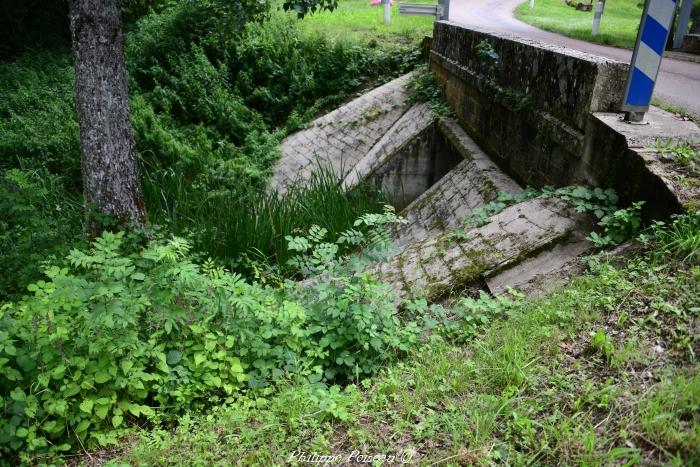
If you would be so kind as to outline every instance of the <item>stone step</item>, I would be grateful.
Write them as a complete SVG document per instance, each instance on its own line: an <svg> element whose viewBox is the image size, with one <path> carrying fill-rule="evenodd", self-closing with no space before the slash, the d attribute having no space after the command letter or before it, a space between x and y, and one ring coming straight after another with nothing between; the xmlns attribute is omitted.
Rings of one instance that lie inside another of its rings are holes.
<svg viewBox="0 0 700 467"><path fill-rule="evenodd" d="M552 251L553 257L558 257L561 251L552 250L559 244L570 238L581 239L587 229L588 223L585 216L579 214L569 205L560 199L548 197L541 197L527 200L507 208L493 217L488 224L465 231L463 235L454 236L454 231L446 231L437 236L427 236L404 245L401 251L384 262L374 266L371 271L381 279L389 283L400 298L426 297L431 302L473 287L484 289L488 280L502 289L508 286L502 275L500 283L496 278L499 274L544 251ZM571 260L580 250L577 246L561 257Z"/></svg>
<svg viewBox="0 0 700 467"><path fill-rule="evenodd" d="M458 227L462 222L463 218L475 209L496 200L501 192L516 194L522 192L522 188L513 180L496 166L454 119L442 117L438 123L440 131L463 159L456 167L426 191L402 211L401 215L408 220L408 224L401 226L394 236L397 245L404 245L431 236L438 235L446 230Z"/></svg>
<svg viewBox="0 0 700 467"><path fill-rule="evenodd" d="M312 173L320 167L331 168L338 176L338 181L342 180L394 125L412 105L409 101L406 86L413 73L409 73L367 93L312 122L308 128L293 134L284 139L281 145L281 156L276 165L267 189L283 194L293 183L303 183L309 179Z"/></svg>

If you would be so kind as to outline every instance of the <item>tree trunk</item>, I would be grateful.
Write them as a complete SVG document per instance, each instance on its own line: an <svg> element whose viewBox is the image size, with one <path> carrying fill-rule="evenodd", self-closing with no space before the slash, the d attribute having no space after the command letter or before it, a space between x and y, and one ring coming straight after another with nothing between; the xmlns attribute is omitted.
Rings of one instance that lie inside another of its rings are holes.
<svg viewBox="0 0 700 467"><path fill-rule="evenodd" d="M92 214L99 213L113 217L118 223L141 226L145 223L146 215L138 174L133 133L130 119L121 14L117 0L69 0L69 10L76 89L76 104L80 130L81 154L85 204L88 215L88 231L97 235L102 227Z"/></svg>

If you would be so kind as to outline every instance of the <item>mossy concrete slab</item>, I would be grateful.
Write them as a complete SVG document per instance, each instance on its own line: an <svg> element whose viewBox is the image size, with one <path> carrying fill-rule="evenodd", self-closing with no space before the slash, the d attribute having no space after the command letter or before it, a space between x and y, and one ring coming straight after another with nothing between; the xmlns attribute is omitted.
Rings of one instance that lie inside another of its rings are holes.
<svg viewBox="0 0 700 467"><path fill-rule="evenodd" d="M531 257L550 249L573 235L580 235L581 226L587 225L585 217L576 213L571 206L556 198L540 197L516 204L493 216L488 224L468 230L459 236L448 230L437 236L431 236L405 244L401 252L389 258L386 263L372 267L372 271L392 286L399 298L425 297L432 301L484 282L484 278L495 277L501 272L511 268ZM568 260L571 253L567 250Z"/></svg>

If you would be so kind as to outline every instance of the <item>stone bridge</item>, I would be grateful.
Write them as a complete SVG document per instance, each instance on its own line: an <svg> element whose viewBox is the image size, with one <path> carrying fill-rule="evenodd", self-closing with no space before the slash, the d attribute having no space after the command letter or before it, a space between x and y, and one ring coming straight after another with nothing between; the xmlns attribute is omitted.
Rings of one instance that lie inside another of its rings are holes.
<svg viewBox="0 0 700 467"><path fill-rule="evenodd" d="M593 223L559 199L539 197L511 205L479 226L463 226L464 217L497 199L500 193L518 194L526 186L583 184L616 188L624 203L644 199L647 217L661 218L680 210L682 205L697 199L697 191L679 189L672 172L659 161L651 147L657 138L682 138L700 141L700 132L696 126L655 108L648 115L649 125L634 127L618 121L617 107L621 99L628 65L574 51L447 23L437 21L428 55L428 64L454 113L454 119L437 115L424 103L411 104L407 90L410 74L383 85L313 122L308 128L286 138L269 189L284 193L291 184L305 182L318 167L330 168L346 188L363 181L379 185L409 222L394 233L400 252L373 268L375 273L393 285L399 297L427 296L432 301L473 289L501 293L510 287L534 294L566 279L581 267L577 258L592 248L585 238Z"/></svg>

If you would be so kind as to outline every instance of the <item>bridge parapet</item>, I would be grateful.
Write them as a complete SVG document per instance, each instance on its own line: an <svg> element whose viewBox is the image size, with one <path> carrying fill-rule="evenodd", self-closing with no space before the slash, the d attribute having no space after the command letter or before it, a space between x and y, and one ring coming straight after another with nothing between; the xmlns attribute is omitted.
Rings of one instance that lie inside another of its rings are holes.
<svg viewBox="0 0 700 467"><path fill-rule="evenodd" d="M580 130L584 130L590 112L617 112L623 95L628 64L562 47L519 38L506 34L490 32L468 28L452 23L442 21L435 24L431 50L431 60L435 63L469 75L474 79L489 81L510 93L531 98L535 108L542 110Z"/></svg>

